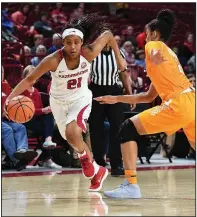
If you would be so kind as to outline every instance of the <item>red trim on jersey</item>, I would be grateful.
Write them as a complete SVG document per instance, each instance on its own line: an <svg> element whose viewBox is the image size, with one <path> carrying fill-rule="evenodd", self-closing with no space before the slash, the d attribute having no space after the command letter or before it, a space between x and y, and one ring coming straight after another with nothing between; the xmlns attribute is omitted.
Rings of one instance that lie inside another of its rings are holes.
<svg viewBox="0 0 197 217"><path fill-rule="evenodd" d="M83 108L81 110L78 114L77 117L77 123L80 128L82 128L82 129L85 134L86 130L86 126L83 122L83 115L85 111L89 105L90 104L87 105Z"/></svg>

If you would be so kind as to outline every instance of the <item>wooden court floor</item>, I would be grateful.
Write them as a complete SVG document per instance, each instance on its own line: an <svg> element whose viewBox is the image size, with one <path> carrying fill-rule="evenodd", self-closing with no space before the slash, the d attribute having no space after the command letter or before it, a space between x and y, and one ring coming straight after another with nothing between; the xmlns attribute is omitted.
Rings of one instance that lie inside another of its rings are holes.
<svg viewBox="0 0 197 217"><path fill-rule="evenodd" d="M103 192L97 193L88 193L87 189L89 185L89 181L87 180L80 174L55 175L31 176L6 178L2 178L2 215L5 216L103 216L107 215L120 216L195 216L195 169L180 169L178 170L168 170L142 171L138 172L138 181L141 187L142 194L143 198L136 200L116 200L108 199L103 196ZM112 189L117 186L122 182L123 178L119 177L115 178L109 175L102 190Z"/></svg>

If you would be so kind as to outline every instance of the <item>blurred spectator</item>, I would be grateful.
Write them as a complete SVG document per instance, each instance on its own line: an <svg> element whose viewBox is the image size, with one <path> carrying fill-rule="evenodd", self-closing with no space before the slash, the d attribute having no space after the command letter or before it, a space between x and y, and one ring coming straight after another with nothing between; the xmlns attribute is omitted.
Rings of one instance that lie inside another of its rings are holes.
<svg viewBox="0 0 197 217"><path fill-rule="evenodd" d="M85 4L83 2L79 4L78 8L82 9L83 12L85 8Z"/></svg>
<svg viewBox="0 0 197 217"><path fill-rule="evenodd" d="M54 121L53 116L51 112L50 106L43 108L42 99L41 101L41 96L37 89L32 86L34 85L31 85L23 94L28 97L34 102L35 108L35 112L34 117L28 122L24 124L29 128L36 130L41 130L42 132L44 131L43 135L45 139L45 141L43 144L43 148L54 148L56 145L57 144L52 142L52 138L54 126ZM29 65L24 69L22 77L23 79L29 75L33 71L35 67L31 65Z"/></svg>
<svg viewBox="0 0 197 217"><path fill-rule="evenodd" d="M8 120L3 117L2 124L2 135L1 133L2 139L2 143L5 150L13 164L15 168L19 171L23 169L37 156L37 152L35 151L28 151L28 142L26 129L24 125L22 124L13 122Z"/></svg>
<svg viewBox="0 0 197 217"><path fill-rule="evenodd" d="M145 70L146 66L145 59L145 54L144 50L138 50L136 53L136 59L135 64L139 66L144 68Z"/></svg>
<svg viewBox="0 0 197 217"><path fill-rule="evenodd" d="M144 49L145 48L146 40L146 27L145 25L144 31L137 35L136 40L138 49Z"/></svg>
<svg viewBox="0 0 197 217"><path fill-rule="evenodd" d="M14 31L14 25L10 18L8 16L7 10L2 10L2 15L1 13L2 17L1 15L2 21L1 25L2 23L2 27L5 31L6 30L11 33Z"/></svg>
<svg viewBox="0 0 197 217"><path fill-rule="evenodd" d="M196 55L193 55L189 60L187 63L187 66L184 68L186 73L195 73L196 71Z"/></svg>
<svg viewBox="0 0 197 217"><path fill-rule="evenodd" d="M136 67L128 67L128 72L130 76L131 80L132 91L133 93L134 94L142 92L143 88L143 81L141 77L139 77L139 75L138 71Z"/></svg>
<svg viewBox="0 0 197 217"><path fill-rule="evenodd" d="M196 78L194 74L187 74L187 77L194 87L196 88Z"/></svg>
<svg viewBox="0 0 197 217"><path fill-rule="evenodd" d="M42 34L43 36L47 38L48 37L53 37L51 36L55 33L54 32L52 29L48 20L48 14L46 13L42 13L39 21L35 22L34 25L35 30L39 32L38 33Z"/></svg>
<svg viewBox="0 0 197 217"><path fill-rule="evenodd" d="M132 66L134 67L128 67L128 72L130 76L131 79L132 93L135 94L139 93L144 92L144 85L145 87L144 80L139 76L139 72L137 66ZM132 110L136 112L141 112L145 110L150 108L150 103L141 103L134 105Z"/></svg>
<svg viewBox="0 0 197 217"><path fill-rule="evenodd" d="M120 36L119 35L115 35L114 37L117 43L119 48L120 48L122 44L122 40Z"/></svg>
<svg viewBox="0 0 197 217"><path fill-rule="evenodd" d="M117 9L115 3L108 3L110 14L111 15L116 15Z"/></svg>
<svg viewBox="0 0 197 217"><path fill-rule="evenodd" d="M26 4L22 6L20 10L15 12L11 14L11 18L14 22L14 23L16 26L18 30L25 29L27 30L28 28L25 23L27 16L28 15L30 10L30 5L28 4Z"/></svg>
<svg viewBox="0 0 197 217"><path fill-rule="evenodd" d="M184 46L188 49L186 50L185 51L189 59L195 52L194 39L194 35L191 33L190 32L187 36L187 40L184 42Z"/></svg>
<svg viewBox="0 0 197 217"><path fill-rule="evenodd" d="M36 55L36 50L38 46L43 44L43 35L39 34L36 34L33 39L34 41L34 45L31 50L32 55Z"/></svg>
<svg viewBox="0 0 197 217"><path fill-rule="evenodd" d="M52 41L53 45L48 49L48 54L50 54L58 50L58 49L62 48L62 39L60 34L58 33L56 33L54 34L52 40L53 38L53 43Z"/></svg>
<svg viewBox="0 0 197 217"><path fill-rule="evenodd" d="M187 34L187 36L186 40L183 45L183 46L180 47L179 58L179 59L181 63L182 67L186 66L187 63L190 58L195 54L195 50L194 37L192 33L188 33L190 34Z"/></svg>
<svg viewBox="0 0 197 217"><path fill-rule="evenodd" d="M123 49L122 47L124 53L125 53L127 63L130 64L135 64L135 55L133 53L133 46L131 42L130 41L126 41L125 43L124 41L123 47Z"/></svg>
<svg viewBox="0 0 197 217"><path fill-rule="evenodd" d="M35 67L39 64L46 55L47 51L45 46L43 45L39 45L36 49L36 57L33 57L31 60L31 64Z"/></svg>
<svg viewBox="0 0 197 217"><path fill-rule="evenodd" d="M37 156L37 152L33 151L28 151L28 146L27 133L25 128L24 125L7 120L4 116L4 114L2 114L2 135L1 133L2 139L2 144L5 150L13 164L13 165L17 170L21 170L26 168L24 167L30 162ZM7 82L4 78L4 69L2 65L2 108L3 108L5 101L7 97L11 92L11 88Z"/></svg>
<svg viewBox="0 0 197 217"><path fill-rule="evenodd" d="M25 45L24 48L24 52L25 56L31 56L32 55L31 50L31 48L29 46Z"/></svg>
<svg viewBox="0 0 197 217"><path fill-rule="evenodd" d="M32 58L31 48L29 46L25 45L24 48L24 53L25 61L25 65L28 65L30 63L30 59ZM23 58L23 55L22 57L23 53L21 48L20 55L20 57Z"/></svg>
<svg viewBox="0 0 197 217"><path fill-rule="evenodd" d="M67 17L64 12L62 8L62 3L56 3L56 9L52 10L51 15L54 23L57 24L64 24L64 26L67 22Z"/></svg>
<svg viewBox="0 0 197 217"><path fill-rule="evenodd" d="M78 17L79 18L84 15L84 9L82 7L78 7L77 9Z"/></svg>
<svg viewBox="0 0 197 217"><path fill-rule="evenodd" d="M28 16L25 23L27 24L25 25L31 26L37 21L38 21L39 18L41 14L40 10L40 6L39 4L35 4L33 8L33 11L32 9Z"/></svg>
<svg viewBox="0 0 197 217"><path fill-rule="evenodd" d="M84 13L84 6L79 6L78 8L73 11L73 13L71 13L70 18L71 19L77 19L81 17Z"/></svg>
<svg viewBox="0 0 197 217"><path fill-rule="evenodd" d="M135 48L137 46L136 39L133 34L133 27L132 26L128 26L126 30L123 31L124 39L124 41L130 41Z"/></svg>

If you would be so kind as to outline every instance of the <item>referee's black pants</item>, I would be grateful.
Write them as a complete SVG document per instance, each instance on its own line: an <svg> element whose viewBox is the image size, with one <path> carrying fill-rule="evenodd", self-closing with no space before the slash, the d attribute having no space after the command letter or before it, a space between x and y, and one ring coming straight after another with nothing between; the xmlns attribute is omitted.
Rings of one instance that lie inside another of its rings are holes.
<svg viewBox="0 0 197 217"><path fill-rule="evenodd" d="M89 121L91 144L92 149L94 158L97 163L101 165L103 164L106 147L104 136L104 122L107 118L110 124L110 132L109 145L108 154L110 161L111 168L114 169L122 165L122 157L121 152L120 143L117 136L120 126L123 121L124 115L124 104L119 103L115 104L99 104L97 101L93 100L92 104L92 108ZM91 83L89 88L92 91L93 97L108 95L123 95L122 89L118 85L106 86L101 86Z"/></svg>

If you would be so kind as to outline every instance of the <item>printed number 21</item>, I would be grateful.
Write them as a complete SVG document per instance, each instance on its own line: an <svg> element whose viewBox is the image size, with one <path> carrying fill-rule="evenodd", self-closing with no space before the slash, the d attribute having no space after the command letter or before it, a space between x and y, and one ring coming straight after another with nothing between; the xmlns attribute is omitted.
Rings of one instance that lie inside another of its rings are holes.
<svg viewBox="0 0 197 217"><path fill-rule="evenodd" d="M82 87L81 86L82 77L77 78L79 79L74 79L68 80L67 85L67 89L74 89Z"/></svg>

